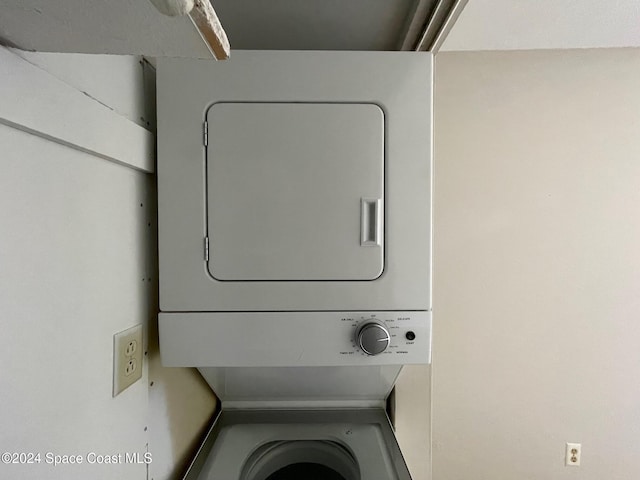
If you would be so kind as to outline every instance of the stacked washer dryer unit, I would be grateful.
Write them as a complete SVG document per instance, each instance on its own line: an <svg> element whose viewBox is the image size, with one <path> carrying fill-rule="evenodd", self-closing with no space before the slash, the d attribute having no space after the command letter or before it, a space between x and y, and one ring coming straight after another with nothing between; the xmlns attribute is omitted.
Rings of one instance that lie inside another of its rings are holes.
<svg viewBox="0 0 640 480"><path fill-rule="evenodd" d="M431 280L432 56L428 53L372 52L236 52L225 63L166 58L157 62L160 301L159 332L163 365L197 367L222 402L222 410L186 477L191 479L272 480L292 478L362 480L406 480L410 478L385 411L385 402L403 365L429 363L431 338Z"/></svg>

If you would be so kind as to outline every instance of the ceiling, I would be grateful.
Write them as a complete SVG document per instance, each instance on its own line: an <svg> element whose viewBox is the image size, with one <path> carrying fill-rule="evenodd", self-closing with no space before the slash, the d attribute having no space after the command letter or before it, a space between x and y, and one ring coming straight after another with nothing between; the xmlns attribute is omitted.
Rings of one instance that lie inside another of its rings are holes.
<svg viewBox="0 0 640 480"><path fill-rule="evenodd" d="M0 43L28 50L88 53L137 54L152 56L180 56L204 58L210 57L197 31L187 17L168 17L159 13L148 0L0 0ZM415 22L424 24L424 19L413 19L419 5L427 14L439 0L212 0L213 6L229 38L232 49L398 50Z"/></svg>
<svg viewBox="0 0 640 480"><path fill-rule="evenodd" d="M284 49L307 50L397 50L402 43L407 24L415 8L415 0L222 0L211 1L234 49Z"/></svg>
<svg viewBox="0 0 640 480"><path fill-rule="evenodd" d="M0 0L0 43L24 49L48 52L100 53L119 54L145 54L151 56L186 56L204 58L212 58L199 34L187 16L172 18L159 13L148 0Z"/></svg>
<svg viewBox="0 0 640 480"><path fill-rule="evenodd" d="M640 46L640 0L469 0L466 6L441 47L441 51L474 50L564 49L576 48L627 47Z"/></svg>
<svg viewBox="0 0 640 480"><path fill-rule="evenodd" d="M437 4L444 16L453 6L455 0L211 0L229 38L232 49L396 50L413 48ZM170 18L158 13L148 0L0 0L0 42L29 50L88 53L139 54L151 57L160 56L211 58L197 31L187 17ZM469 0L440 50L493 50L640 46L640 0Z"/></svg>

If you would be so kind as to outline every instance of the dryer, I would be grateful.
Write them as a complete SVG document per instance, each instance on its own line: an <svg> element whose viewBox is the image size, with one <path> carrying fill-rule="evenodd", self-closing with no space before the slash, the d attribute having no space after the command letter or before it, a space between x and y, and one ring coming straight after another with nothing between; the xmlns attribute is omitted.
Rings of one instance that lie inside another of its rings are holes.
<svg viewBox="0 0 640 480"><path fill-rule="evenodd" d="M259 52L237 51L230 60L219 63L186 59L160 59L157 68L160 309L164 311L275 311L429 310L431 305L430 283L431 257L432 54L424 52Z"/></svg>
<svg viewBox="0 0 640 480"><path fill-rule="evenodd" d="M160 306L159 325L161 359L164 365L197 367L222 402L222 413L188 478L221 478L220 443L249 442L235 449L245 466L268 451L269 466L308 450L310 458L336 458L346 451L354 463L358 480L378 480L361 463L373 461L359 451L366 442L375 442L398 480L409 478L383 409L403 364L429 364L431 339L431 225L433 56L426 52L265 52L237 51L225 62L159 58L157 67ZM273 480L279 477L238 466L229 480ZM354 444L344 431L366 432Z"/></svg>

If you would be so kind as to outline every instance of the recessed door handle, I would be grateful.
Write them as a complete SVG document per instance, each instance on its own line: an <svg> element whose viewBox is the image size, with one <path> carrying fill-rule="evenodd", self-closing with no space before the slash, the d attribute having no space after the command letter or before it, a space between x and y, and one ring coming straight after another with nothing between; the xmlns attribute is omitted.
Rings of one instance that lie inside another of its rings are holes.
<svg viewBox="0 0 640 480"><path fill-rule="evenodd" d="M361 198L361 246L381 246L381 199Z"/></svg>

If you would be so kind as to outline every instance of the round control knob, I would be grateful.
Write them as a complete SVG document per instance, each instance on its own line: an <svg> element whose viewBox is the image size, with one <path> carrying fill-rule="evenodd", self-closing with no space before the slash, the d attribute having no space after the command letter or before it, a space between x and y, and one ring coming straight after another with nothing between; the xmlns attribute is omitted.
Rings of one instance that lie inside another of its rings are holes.
<svg viewBox="0 0 640 480"><path fill-rule="evenodd" d="M358 329L356 336L356 340L359 347L368 355L376 355L382 353L389 346L390 340L390 334L384 325L376 322L367 322Z"/></svg>

